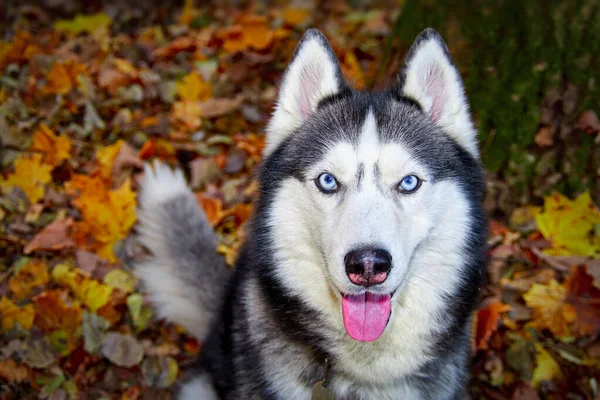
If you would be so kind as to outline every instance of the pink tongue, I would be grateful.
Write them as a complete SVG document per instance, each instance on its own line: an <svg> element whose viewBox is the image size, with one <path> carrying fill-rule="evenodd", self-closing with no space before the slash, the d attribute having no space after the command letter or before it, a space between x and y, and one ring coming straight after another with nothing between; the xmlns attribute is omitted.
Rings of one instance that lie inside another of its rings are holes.
<svg viewBox="0 0 600 400"><path fill-rule="evenodd" d="M355 340L366 342L374 341L380 337L385 329L389 318L391 309L390 300L390 295L377 295L368 292L360 295L344 295L342 303L342 310L345 329L350 337Z"/></svg>

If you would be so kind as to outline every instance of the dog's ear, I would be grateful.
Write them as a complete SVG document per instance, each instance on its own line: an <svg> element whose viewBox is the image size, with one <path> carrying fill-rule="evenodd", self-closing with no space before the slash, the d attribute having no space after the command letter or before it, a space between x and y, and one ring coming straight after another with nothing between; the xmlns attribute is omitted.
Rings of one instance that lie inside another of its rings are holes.
<svg viewBox="0 0 600 400"><path fill-rule="evenodd" d="M346 87L338 61L330 44L324 35L316 29L310 29L305 33L297 46L291 61L284 75L279 91L276 107L272 117L267 127L267 140L265 152L269 154L295 129L312 113L316 111L319 102L327 97L337 94Z"/></svg>
<svg viewBox="0 0 600 400"><path fill-rule="evenodd" d="M400 95L414 99L430 117L432 121L446 130L456 141L473 155L478 158L478 152L477 134L472 122L462 80L458 71L452 61L446 45L440 35L434 29L426 29L417 38L407 54L405 64L400 74L397 88L400 92Z"/></svg>

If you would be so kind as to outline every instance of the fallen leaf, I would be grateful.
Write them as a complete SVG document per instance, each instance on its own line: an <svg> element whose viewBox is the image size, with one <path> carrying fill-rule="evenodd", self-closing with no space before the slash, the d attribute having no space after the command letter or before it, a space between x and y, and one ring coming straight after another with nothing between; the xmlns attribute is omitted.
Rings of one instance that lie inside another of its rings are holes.
<svg viewBox="0 0 600 400"><path fill-rule="evenodd" d="M138 331L142 331L148 327L148 324L151 319L153 314L151 307L143 304L143 297L139 294L135 293L128 296L126 301L128 309L133 321L134 325Z"/></svg>
<svg viewBox="0 0 600 400"><path fill-rule="evenodd" d="M17 383L30 381L32 376L30 369L25 366L18 364L12 359L7 359L9 360L0 361L0 375L6 382L13 383Z"/></svg>
<svg viewBox="0 0 600 400"><path fill-rule="evenodd" d="M547 126L542 128L535 134L534 141L538 147L551 147L554 143L553 126Z"/></svg>
<svg viewBox="0 0 600 400"><path fill-rule="evenodd" d="M34 305L30 304L20 307L10 300L4 295L0 301L0 312L2 323L2 328L4 332L11 330L17 322L22 327L27 330L31 329L34 321L35 313Z"/></svg>
<svg viewBox="0 0 600 400"><path fill-rule="evenodd" d="M236 110L240 106L244 99L244 95L239 95L234 98L230 99L224 98L216 98L210 99L199 104L200 108L200 116L208 118L212 118L222 116L232 112Z"/></svg>
<svg viewBox="0 0 600 400"><path fill-rule="evenodd" d="M10 279L8 283L8 287L15 299L20 300L24 299L30 296L34 288L47 284L49 280L49 276L46 265L42 260L33 259L30 260L17 271Z"/></svg>
<svg viewBox="0 0 600 400"><path fill-rule="evenodd" d="M44 369L56 364L57 358L53 352L45 338L35 338L25 341L22 350L22 362L27 366L38 369Z"/></svg>
<svg viewBox="0 0 600 400"><path fill-rule="evenodd" d="M178 377L179 367L175 359L171 357L152 357L144 360L141 366L141 368L146 384L151 387L160 388L166 388L172 385Z"/></svg>
<svg viewBox="0 0 600 400"><path fill-rule="evenodd" d="M42 163L42 154L34 154L32 155L19 157L14 163L14 172L8 176L6 180L0 181L0 186L5 187L19 187L27 196L31 204L36 203L44 197L45 190L45 186L52 181L51 173L52 166Z"/></svg>
<svg viewBox="0 0 600 400"><path fill-rule="evenodd" d="M98 354L102 346L102 342L111 323L98 315L84 311L83 316L83 327L84 347L87 352L91 354Z"/></svg>
<svg viewBox="0 0 600 400"><path fill-rule="evenodd" d="M43 88L44 93L65 95L78 86L78 77L80 74L87 75L87 68L84 64L80 64L74 61L70 60L71 61L59 62L54 63L51 68L46 77L47 83Z"/></svg>
<svg viewBox="0 0 600 400"><path fill-rule="evenodd" d="M187 75L179 82L177 82L177 93L183 101L193 102L194 101L207 101L212 95L212 87L210 82L205 82L201 75L197 71L193 71Z"/></svg>
<svg viewBox="0 0 600 400"><path fill-rule="evenodd" d="M66 301L67 297L65 292L60 290L48 290L37 296L33 299L36 306L37 313L35 323L39 328L47 332L50 332L61 328L71 332L78 328L81 324L82 312L81 308L76 302L69 306Z"/></svg>
<svg viewBox="0 0 600 400"><path fill-rule="evenodd" d="M75 243L70 237L74 222L71 217L57 219L49 224L37 234L33 238L25 247L23 250L24 254L28 254L40 250L47 251L60 250L73 247Z"/></svg>
<svg viewBox="0 0 600 400"><path fill-rule="evenodd" d="M536 351L536 366L533 372L531 383L534 388L538 388L543 381L551 381L561 376L561 371L559 366L550 353L540 344L536 343L535 345Z"/></svg>
<svg viewBox="0 0 600 400"><path fill-rule="evenodd" d="M102 355L111 361L112 363L121 367L130 368L136 366L142 361L144 354L143 347L135 338L130 335L126 335L114 332L109 332L104 338L101 349Z"/></svg>
<svg viewBox="0 0 600 400"><path fill-rule="evenodd" d="M596 113L592 110L587 110L582 113L578 121L578 128L581 130L591 134L600 131L600 121Z"/></svg>
<svg viewBox="0 0 600 400"><path fill-rule="evenodd" d="M475 343L476 349L480 350L487 349L489 340L494 332L498 329L498 325L501 319L501 314L510 310L510 306L499 301L495 300L490 302L486 307L477 311L476 318L476 330Z"/></svg>
<svg viewBox="0 0 600 400"><path fill-rule="evenodd" d="M136 278L132 275L124 270L118 269L114 269L107 274L103 279L104 283L112 287L123 291L127 293L131 293L135 290L136 282Z"/></svg>
<svg viewBox="0 0 600 400"><path fill-rule="evenodd" d="M223 207L222 202L220 199L212 197L208 197L200 193L198 193L196 197L200 205L203 209L207 217L209 223L214 226L220 221L223 215Z"/></svg>
<svg viewBox="0 0 600 400"><path fill-rule="evenodd" d="M81 211L82 221L76 224L75 235L77 243L89 249L97 250L97 254L111 262L117 261L113 249L114 244L126 236L136 220L135 208L136 204L135 193L131 189L130 179L126 180L118 189L108 191L101 179L78 175L74 175L71 180L65 184L68 193L72 195L78 195L73 204ZM91 244L89 238L93 239Z"/></svg>
<svg viewBox="0 0 600 400"><path fill-rule="evenodd" d="M59 166L62 162L70 157L71 142L68 137L62 135L57 137L52 130L46 124L41 124L35 132L33 136L33 140L30 149L36 151L43 153L43 162L54 167Z"/></svg>
<svg viewBox="0 0 600 400"><path fill-rule="evenodd" d="M124 140L119 140L111 145L104 147L96 153L96 159L99 164L99 175L104 181L110 182L113 174L113 167L114 163L124 144Z"/></svg>
<svg viewBox="0 0 600 400"><path fill-rule="evenodd" d="M580 255L600 258L600 236L595 232L595 228L600 222L600 211L593 203L589 192L587 191L574 200L570 200L561 194L555 193L545 199L543 211L536 216L537 225L544 237L552 242L552 248L543 250L545 254L560 256Z"/></svg>
<svg viewBox="0 0 600 400"><path fill-rule="evenodd" d="M528 306L532 308L533 312L532 325L541 329L549 329L557 338L566 338L571 336L571 325L575 320L577 316L576 309L570 304L566 300L567 293L565 287L553 279L546 285L534 283L529 291L522 296Z"/></svg>
<svg viewBox="0 0 600 400"><path fill-rule="evenodd" d="M97 14L87 15L78 14L73 20L60 20L54 23L54 27L56 30L63 31L76 35L85 32L92 33L95 31L108 28L112 21L110 17L102 12Z"/></svg>
<svg viewBox="0 0 600 400"><path fill-rule="evenodd" d="M196 130L202 125L202 121L200 117L202 113L202 109L199 102L191 101L179 101L173 104L173 117L176 121L181 123L186 129L191 131Z"/></svg>
<svg viewBox="0 0 600 400"><path fill-rule="evenodd" d="M310 15L309 10L302 8L298 8L291 6L289 6L284 9L282 17L286 25L293 26L301 25L309 19Z"/></svg>
<svg viewBox="0 0 600 400"><path fill-rule="evenodd" d="M575 308L577 315L573 325L573 333L578 336L589 336L593 337L600 332L600 290L593 286L594 278L586 272L586 267L581 266L577 267L573 267L565 283L567 294L567 301Z"/></svg>

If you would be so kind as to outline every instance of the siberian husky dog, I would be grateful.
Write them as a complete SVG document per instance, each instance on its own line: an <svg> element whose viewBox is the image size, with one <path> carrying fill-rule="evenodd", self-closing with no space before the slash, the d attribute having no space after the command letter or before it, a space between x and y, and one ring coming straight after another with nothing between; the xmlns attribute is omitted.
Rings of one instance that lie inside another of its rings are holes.
<svg viewBox="0 0 600 400"><path fill-rule="evenodd" d="M471 319L485 268L486 221L482 205L484 181L477 140L461 78L440 35L430 28L418 36L394 85L383 92L369 93L352 90L345 82L331 46L322 33L311 28L304 35L283 78L275 110L267 128L267 143L259 178L260 193L244 244L232 273L216 250L216 238L181 172L159 164L147 168L140 195L139 238L153 256L136 269L160 316L181 325L203 342L195 374L183 383L178 396L183 399L311 399L316 383L337 399L462 399L468 379Z"/></svg>

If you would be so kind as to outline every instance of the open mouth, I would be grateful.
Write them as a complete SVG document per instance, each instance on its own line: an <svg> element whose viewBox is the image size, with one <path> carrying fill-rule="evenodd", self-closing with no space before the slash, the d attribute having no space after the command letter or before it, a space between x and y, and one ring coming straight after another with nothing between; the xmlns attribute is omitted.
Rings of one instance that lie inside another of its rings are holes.
<svg viewBox="0 0 600 400"><path fill-rule="evenodd" d="M391 294L375 294L368 291L357 295L343 294L342 305L342 310L344 325L347 332L350 337L355 340L365 342L370 342L379 338L383 333L388 323L391 312Z"/></svg>

